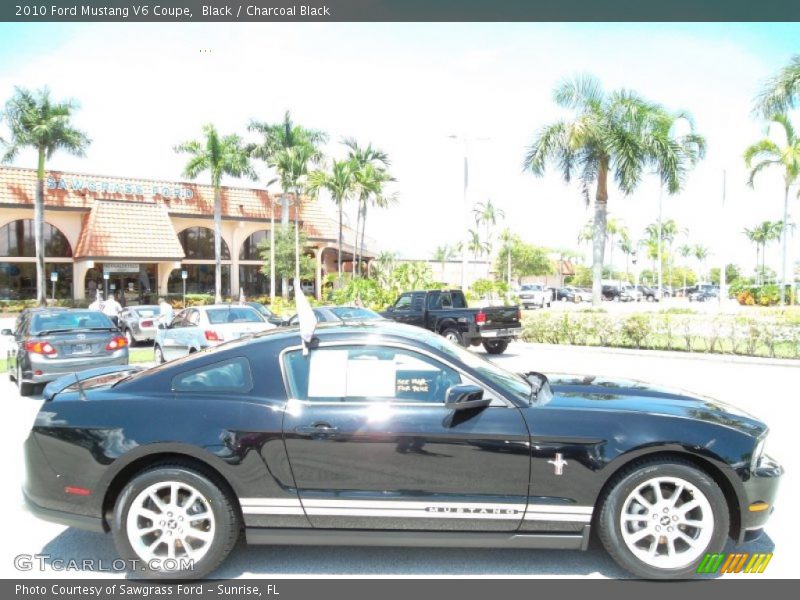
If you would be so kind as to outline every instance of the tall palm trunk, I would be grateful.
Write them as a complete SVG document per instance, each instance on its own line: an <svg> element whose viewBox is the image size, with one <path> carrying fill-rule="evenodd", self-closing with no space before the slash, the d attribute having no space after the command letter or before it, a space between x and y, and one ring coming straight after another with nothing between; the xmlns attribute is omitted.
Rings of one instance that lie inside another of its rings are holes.
<svg viewBox="0 0 800 600"><path fill-rule="evenodd" d="M300 274L300 249L299 238L300 216L300 190L296 189L295 192L295 222L294 226L295 250L295 281L296 285L301 285ZM295 289L295 299L297 296L297 289Z"/></svg>
<svg viewBox="0 0 800 600"><path fill-rule="evenodd" d="M359 271L363 260L364 252L364 244L366 224L367 208L367 202L365 198L362 209L361 228L360 240L359 261Z"/></svg>
<svg viewBox="0 0 800 600"><path fill-rule="evenodd" d="M281 225L283 232L287 229L289 222L289 196L287 191L281 196ZM289 294L289 282L288 277L284 274L282 277L282 297L284 300L288 300Z"/></svg>
<svg viewBox="0 0 800 600"><path fill-rule="evenodd" d="M275 213L274 209L275 207L271 198L270 200L270 206L271 210L270 221L270 303L274 306L276 295L275 291L276 285L275 254Z"/></svg>
<svg viewBox="0 0 800 600"><path fill-rule="evenodd" d="M45 166L45 152L44 148L39 148L38 153L37 183L36 188L34 218L34 229L36 265L36 301L39 306L44 306L46 302L45 264L44 247L44 188Z"/></svg>
<svg viewBox="0 0 800 600"><path fill-rule="evenodd" d="M608 192L607 188L608 168L608 158L600 161L597 178L597 187L595 201L595 208L593 224L593 267L592 300L593 306L600 306L601 302L604 252L605 248Z"/></svg>
<svg viewBox="0 0 800 600"><path fill-rule="evenodd" d="M356 277L361 275L360 262L360 255L358 243L359 237L359 232L362 225L361 220L362 215L361 208L361 202L359 198L359 202L357 210L357 220L355 232L355 236L353 240L354 260L355 258L353 276Z"/></svg>
<svg viewBox="0 0 800 600"><path fill-rule="evenodd" d="M785 187L784 203L783 222L781 230L782 256L782 273L781 278L780 301L781 307L786 304L787 265L788 237L788 214L789 192L789 185L788 181Z"/></svg>
<svg viewBox="0 0 800 600"><path fill-rule="evenodd" d="M343 198L340 198L338 204L338 215L339 219L338 230L338 247L337 266L339 283L341 283L342 275L342 260L343 238Z"/></svg>
<svg viewBox="0 0 800 600"><path fill-rule="evenodd" d="M215 303L222 303L221 284L221 279L222 275L221 270L221 192L219 182L214 182L214 243L215 265Z"/></svg>

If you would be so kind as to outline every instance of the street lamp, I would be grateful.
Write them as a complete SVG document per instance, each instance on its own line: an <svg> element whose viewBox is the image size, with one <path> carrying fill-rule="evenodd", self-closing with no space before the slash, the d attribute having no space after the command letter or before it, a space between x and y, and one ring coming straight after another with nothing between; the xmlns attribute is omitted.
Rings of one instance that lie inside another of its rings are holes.
<svg viewBox="0 0 800 600"><path fill-rule="evenodd" d="M468 195L469 173L468 164L469 146L469 142L480 141L488 141L492 138L484 137L468 137L452 134L447 137L454 140L461 140L463 144L463 215L462 248L461 288L466 292L467 266L467 259L469 240L468 234L469 226L469 215L470 207L468 203Z"/></svg>

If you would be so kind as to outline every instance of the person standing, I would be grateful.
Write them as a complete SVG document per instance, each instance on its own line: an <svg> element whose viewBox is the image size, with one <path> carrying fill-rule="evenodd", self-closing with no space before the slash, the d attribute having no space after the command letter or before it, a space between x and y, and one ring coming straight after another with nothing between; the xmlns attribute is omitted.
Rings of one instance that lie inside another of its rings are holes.
<svg viewBox="0 0 800 600"><path fill-rule="evenodd" d="M102 294L99 290L96 290L94 299L92 303L88 306L89 310L102 311L103 307Z"/></svg>
<svg viewBox="0 0 800 600"><path fill-rule="evenodd" d="M171 304L166 301L162 296L159 300L159 306L160 310L159 317L159 321L166 326L170 324L174 316L174 312Z"/></svg>
<svg viewBox="0 0 800 600"><path fill-rule="evenodd" d="M119 321L118 316L122 309L122 307L116 298L116 294L112 294L105 302L103 305L102 312L108 316L111 319L115 326L119 326Z"/></svg>

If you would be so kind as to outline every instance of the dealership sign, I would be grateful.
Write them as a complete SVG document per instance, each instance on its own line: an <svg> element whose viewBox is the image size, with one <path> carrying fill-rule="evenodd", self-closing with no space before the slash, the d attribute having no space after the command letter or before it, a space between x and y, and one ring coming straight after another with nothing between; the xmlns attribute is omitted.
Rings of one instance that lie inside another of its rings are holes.
<svg viewBox="0 0 800 600"><path fill-rule="evenodd" d="M119 273L139 273L140 269L139 264L135 263L111 263L109 264L104 264L103 269L104 274Z"/></svg>
<svg viewBox="0 0 800 600"><path fill-rule="evenodd" d="M48 190L62 190L85 191L96 193L121 194L131 196L139 196L190 199L194 196L194 191L184 186L160 184L146 185L136 183L102 180L80 177L66 177L58 178L47 176L45 183Z"/></svg>

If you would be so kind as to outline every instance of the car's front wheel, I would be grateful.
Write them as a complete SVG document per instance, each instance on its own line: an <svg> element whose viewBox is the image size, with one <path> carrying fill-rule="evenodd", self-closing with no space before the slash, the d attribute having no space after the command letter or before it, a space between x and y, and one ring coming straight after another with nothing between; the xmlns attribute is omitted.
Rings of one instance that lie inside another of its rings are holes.
<svg viewBox="0 0 800 600"><path fill-rule="evenodd" d="M159 465L142 472L126 485L115 504L112 531L116 547L122 558L128 560L137 575L145 577L179 579L202 577L212 572L227 557L239 536L240 529L238 513L231 498L211 476L183 463Z"/></svg>
<svg viewBox="0 0 800 600"><path fill-rule="evenodd" d="M640 577L652 579L681 578L694 575L698 566L707 553L721 552L729 532L729 513L724 495L714 480L691 463L677 459L653 459L629 467L615 477L604 500L598 522L600 539L608 552L623 568Z"/></svg>
<svg viewBox="0 0 800 600"><path fill-rule="evenodd" d="M163 351L159 345L154 345L154 360L155 364L159 365L164 363L165 359Z"/></svg>

